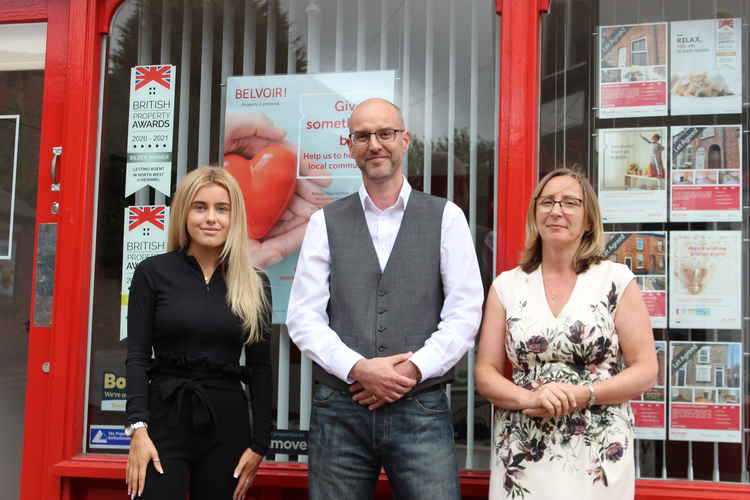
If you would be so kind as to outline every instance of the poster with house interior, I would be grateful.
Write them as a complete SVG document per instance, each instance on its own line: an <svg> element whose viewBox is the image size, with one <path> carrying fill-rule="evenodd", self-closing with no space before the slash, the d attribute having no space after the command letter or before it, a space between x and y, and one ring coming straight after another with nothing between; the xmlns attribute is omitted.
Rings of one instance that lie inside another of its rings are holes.
<svg viewBox="0 0 750 500"><path fill-rule="evenodd" d="M717 231L669 231L669 274L670 278L669 295L669 327L685 329L712 329L737 330L742 328L742 231Z"/></svg>
<svg viewBox="0 0 750 500"><path fill-rule="evenodd" d="M605 26L599 27L599 118L608 118L662 116L667 114L667 67L668 61L667 38L667 23L652 23L648 24Z"/></svg>
<svg viewBox="0 0 750 500"><path fill-rule="evenodd" d="M686 127L671 127L671 160L670 164L671 196L670 220L684 222L742 221L742 161L742 125L710 126L692 126Z"/></svg>
<svg viewBox="0 0 750 500"><path fill-rule="evenodd" d="M672 115L718 114L737 113L742 112L742 23L740 18L679 21L670 23L670 57L671 61L670 86L670 106Z"/></svg>
<svg viewBox="0 0 750 500"><path fill-rule="evenodd" d="M654 387L636 399L631 401L631 407L633 411L635 423L635 439L666 440L666 362L667 354L666 349L667 341L656 341L655 343L658 365L657 381Z"/></svg>
<svg viewBox="0 0 750 500"><path fill-rule="evenodd" d="M606 239L605 256L612 261L626 265L635 274L637 283L649 312L652 328L666 328L667 324L666 314L667 300L667 262L666 232L640 232L636 233L620 232L609 232L605 234Z"/></svg>
<svg viewBox="0 0 750 500"><path fill-rule="evenodd" d="M742 351L740 342L707 342L673 341L668 344L670 348L669 365L670 369L669 414L669 440L741 443L741 432Z"/></svg>
<svg viewBox="0 0 750 500"><path fill-rule="evenodd" d="M600 129L597 133L598 155L598 193L603 223L626 223L665 222L667 218L667 185L666 181L667 161L666 141L667 135L667 127L654 127L652 128Z"/></svg>

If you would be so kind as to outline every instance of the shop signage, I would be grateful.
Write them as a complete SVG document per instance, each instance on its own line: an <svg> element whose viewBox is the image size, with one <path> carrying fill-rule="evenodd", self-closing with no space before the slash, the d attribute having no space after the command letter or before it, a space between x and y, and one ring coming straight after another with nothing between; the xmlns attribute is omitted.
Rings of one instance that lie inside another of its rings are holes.
<svg viewBox="0 0 750 500"><path fill-rule="evenodd" d="M742 20L739 18L680 21L670 23L670 51L671 67L670 108L673 115L742 113Z"/></svg>
<svg viewBox="0 0 750 500"><path fill-rule="evenodd" d="M120 425L89 425L89 447L93 449L129 449L130 439L124 434L124 426Z"/></svg>
<svg viewBox="0 0 750 500"><path fill-rule="evenodd" d="M125 412L127 396L126 391L126 377L118 375L114 372L105 371L102 375L102 390L101 411Z"/></svg>
<svg viewBox="0 0 750 500"><path fill-rule="evenodd" d="M671 127L671 197L670 220L684 222L742 221L742 125L729 125L727 126L705 126Z"/></svg>
<svg viewBox="0 0 750 500"><path fill-rule="evenodd" d="M742 351L740 342L693 342L671 341L670 346L670 421L669 440L740 443L742 440L741 416L742 364Z"/></svg>
<svg viewBox="0 0 750 500"><path fill-rule="evenodd" d="M348 120L355 105L368 98L379 97L394 101L395 71L370 71L363 72L299 75L240 76L228 78L224 150L224 166L238 179L245 197L251 246L257 264L266 269L272 284L273 298L273 323L285 322L287 305L298 254L310 214L331 202L355 192L361 183L359 171L347 148Z"/></svg>
<svg viewBox="0 0 750 500"><path fill-rule="evenodd" d="M126 197L143 188L149 186L170 197L175 94L176 67L172 65L152 65L131 67L130 95L128 123L126 179L125 192Z"/></svg>
<svg viewBox="0 0 750 500"><path fill-rule="evenodd" d="M152 206L133 206L125 208L123 234L121 297L120 332L120 340L127 338L127 315L130 284L137 265L146 258L166 251L168 221L169 217L169 207L162 205Z"/></svg>
<svg viewBox="0 0 750 500"><path fill-rule="evenodd" d="M666 144L667 127L655 127L653 128L601 129L597 131L599 173L598 178L599 198L603 223L624 223L665 222L667 218Z"/></svg>
<svg viewBox="0 0 750 500"><path fill-rule="evenodd" d="M274 430L271 435L271 439L268 454L274 454L278 453L281 454L304 455L308 455L308 432L300 430Z"/></svg>
<svg viewBox="0 0 750 500"><path fill-rule="evenodd" d="M742 231L671 231L669 245L670 254L669 265L672 284L669 288L669 328L729 329L738 330L742 328L741 302L742 280Z"/></svg>

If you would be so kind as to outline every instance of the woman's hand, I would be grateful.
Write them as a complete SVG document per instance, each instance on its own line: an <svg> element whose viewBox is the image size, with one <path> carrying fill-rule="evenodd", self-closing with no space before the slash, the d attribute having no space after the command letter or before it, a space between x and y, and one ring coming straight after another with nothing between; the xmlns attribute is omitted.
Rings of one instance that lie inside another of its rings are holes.
<svg viewBox="0 0 750 500"><path fill-rule="evenodd" d="M126 483L128 490L128 495L132 498L136 496L141 496L145 485L146 472L149 461L153 461L154 466L157 471L162 474L164 473L156 448L148 435L146 428L140 428L135 430L132 436L129 450L126 474Z"/></svg>
<svg viewBox="0 0 750 500"><path fill-rule="evenodd" d="M234 472L234 477L239 479L233 495L233 500L240 500L244 499L247 492L253 482L259 466L263 458L248 447L242 455Z"/></svg>
<svg viewBox="0 0 750 500"><path fill-rule="evenodd" d="M522 412L529 416L547 418L559 418L575 411L584 406L584 402L587 401L588 391L585 387L571 384L555 382L543 384L531 392L529 407Z"/></svg>

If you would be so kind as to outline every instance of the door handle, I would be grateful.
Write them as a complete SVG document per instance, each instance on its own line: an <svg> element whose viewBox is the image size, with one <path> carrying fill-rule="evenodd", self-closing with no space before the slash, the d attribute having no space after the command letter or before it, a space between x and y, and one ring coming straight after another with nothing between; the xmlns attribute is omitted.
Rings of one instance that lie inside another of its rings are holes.
<svg viewBox="0 0 750 500"><path fill-rule="evenodd" d="M52 148L51 173L51 191L60 191L60 185L58 177L58 159L61 155L63 151L62 146L57 146Z"/></svg>

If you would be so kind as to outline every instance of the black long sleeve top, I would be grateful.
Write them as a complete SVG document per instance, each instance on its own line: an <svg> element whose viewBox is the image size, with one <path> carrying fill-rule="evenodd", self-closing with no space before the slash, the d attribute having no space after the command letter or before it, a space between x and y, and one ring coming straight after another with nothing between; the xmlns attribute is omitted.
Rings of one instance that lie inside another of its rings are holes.
<svg viewBox="0 0 750 500"><path fill-rule="evenodd" d="M195 258L182 251L174 251L148 258L141 262L135 270L130 289L128 308L128 346L126 362L127 386L127 416L129 424L139 421L149 422L148 393L150 380L162 373L184 373L187 378L196 373L210 373L239 387L238 379L245 381L250 392L253 419L253 431L249 447L258 454L265 455L270 441L272 402L272 375L270 351L271 303L270 283L263 273L264 290L268 304L263 337L260 342L244 345L246 368L239 367L239 360L244 338L241 320L233 314L226 302L226 285L221 268L217 268L209 282L205 283L201 269Z"/></svg>

